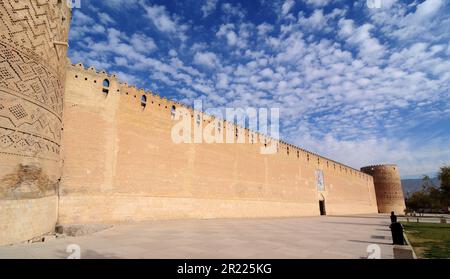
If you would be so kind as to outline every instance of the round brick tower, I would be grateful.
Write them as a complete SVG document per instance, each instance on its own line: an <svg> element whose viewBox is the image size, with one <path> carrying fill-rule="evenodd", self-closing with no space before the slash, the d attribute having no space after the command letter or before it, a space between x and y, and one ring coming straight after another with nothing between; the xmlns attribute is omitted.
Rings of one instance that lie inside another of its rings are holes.
<svg viewBox="0 0 450 279"><path fill-rule="evenodd" d="M372 176L373 176L375 189L378 208L379 213L389 213L393 211L397 214L403 214L406 207L398 168L396 165L375 165L361 168L361 171Z"/></svg>
<svg viewBox="0 0 450 279"><path fill-rule="evenodd" d="M23 241L53 230L56 222L57 212L57 198L56 191L61 175L61 143L65 73L65 68L67 59L68 35L71 16L71 10L66 0L0 0L0 213L0 245Z"/></svg>

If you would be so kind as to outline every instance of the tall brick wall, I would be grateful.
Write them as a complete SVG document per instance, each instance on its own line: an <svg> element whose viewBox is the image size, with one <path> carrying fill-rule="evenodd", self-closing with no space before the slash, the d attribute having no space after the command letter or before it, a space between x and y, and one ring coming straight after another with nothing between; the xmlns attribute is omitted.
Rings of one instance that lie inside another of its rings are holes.
<svg viewBox="0 0 450 279"><path fill-rule="evenodd" d="M118 82L116 78L105 73L97 73L94 68L86 69L81 65L68 66L66 84L63 148L64 163L59 212L60 223L111 222L134 220L188 218L250 217L319 215L319 199L325 199L327 214L375 213L377 209L372 177L343 165L281 142L278 153L271 155L260 155L260 144L174 144L171 138L171 129L176 122L171 119L171 107L178 104ZM318 192L315 173L318 169L324 171L325 191ZM103 79L108 79L110 83L108 94L103 93ZM143 110L140 99L144 93L147 97L147 106ZM202 125L209 124L205 116Z"/></svg>
<svg viewBox="0 0 450 279"><path fill-rule="evenodd" d="M52 0L0 0L0 213L0 245L26 240L54 229L57 212L56 190L61 174L60 156L61 152L61 133L67 45L63 44L67 41L71 12L64 1Z"/></svg>
<svg viewBox="0 0 450 279"><path fill-rule="evenodd" d="M379 213L389 213L393 211L397 214L403 214L406 207L401 182L399 171L397 165L378 165L372 166L364 167L360 170L372 176L373 176L377 200L378 208Z"/></svg>

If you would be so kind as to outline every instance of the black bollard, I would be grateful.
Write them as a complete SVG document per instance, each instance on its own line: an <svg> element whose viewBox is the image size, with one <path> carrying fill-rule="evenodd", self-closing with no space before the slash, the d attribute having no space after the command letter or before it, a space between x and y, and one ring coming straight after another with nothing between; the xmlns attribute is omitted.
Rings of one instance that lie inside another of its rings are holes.
<svg viewBox="0 0 450 279"><path fill-rule="evenodd" d="M395 222L390 225L391 232L392 234L393 244L396 245L403 245L405 244L405 240L403 234L403 225L402 227L401 223Z"/></svg>

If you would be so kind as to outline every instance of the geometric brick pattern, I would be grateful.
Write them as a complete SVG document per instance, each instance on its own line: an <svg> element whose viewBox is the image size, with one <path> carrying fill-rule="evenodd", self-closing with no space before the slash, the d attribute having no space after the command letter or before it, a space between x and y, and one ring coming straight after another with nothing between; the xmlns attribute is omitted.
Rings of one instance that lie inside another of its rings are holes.
<svg viewBox="0 0 450 279"><path fill-rule="evenodd" d="M60 68L61 66L58 60L66 60L66 49L63 47L55 47L53 41L67 41L70 17L70 11L65 4L66 0L0 0L0 40L8 43L12 46L20 49L25 48L32 52L41 59L43 59L49 67L53 68L53 72L64 74L64 67ZM50 59L56 56L59 59Z"/></svg>
<svg viewBox="0 0 450 279"><path fill-rule="evenodd" d="M62 121L66 55L67 47L53 44L55 41L62 42L67 42L70 20L70 9L65 5L66 1L50 0L0 0L0 154L7 154L48 159L55 161L59 160Z"/></svg>

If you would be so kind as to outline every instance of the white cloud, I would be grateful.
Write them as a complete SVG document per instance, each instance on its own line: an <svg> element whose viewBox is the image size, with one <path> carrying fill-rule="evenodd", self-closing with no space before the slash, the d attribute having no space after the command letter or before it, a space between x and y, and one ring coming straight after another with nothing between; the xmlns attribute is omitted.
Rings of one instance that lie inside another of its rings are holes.
<svg viewBox="0 0 450 279"><path fill-rule="evenodd" d="M215 11L217 7L218 0L205 0L205 1L202 7L201 8L203 15L203 17L208 17L211 13Z"/></svg>
<svg viewBox="0 0 450 279"><path fill-rule="evenodd" d="M223 73L219 73L217 76L217 80L216 87L219 89L227 89L229 85L229 78L227 74Z"/></svg>
<svg viewBox="0 0 450 279"><path fill-rule="evenodd" d="M429 19L435 15L440 9L444 4L444 0L426 0L426 1L418 5L416 10L415 13L410 15L410 21L415 23L417 24Z"/></svg>
<svg viewBox="0 0 450 279"><path fill-rule="evenodd" d="M98 12L98 17L101 23L105 25L114 24L116 23L115 20L110 17L107 13L101 12L99 14Z"/></svg>
<svg viewBox="0 0 450 279"><path fill-rule="evenodd" d="M245 16L245 11L241 6L240 4L234 5L230 3L223 3L221 7L222 12L228 17L238 17L236 18L243 19Z"/></svg>
<svg viewBox="0 0 450 279"><path fill-rule="evenodd" d="M274 27L271 25L267 23L263 23L257 26L258 34L258 35L262 37L271 32L274 30Z"/></svg>
<svg viewBox="0 0 450 279"><path fill-rule="evenodd" d="M163 6L154 5L152 6L146 6L144 7L147 14L147 18L151 20L154 24L160 31L165 32L173 33L177 31L176 26L176 21L172 20L165 7Z"/></svg>
<svg viewBox="0 0 450 279"><path fill-rule="evenodd" d="M132 45L138 52L145 53L149 53L157 49L157 47L153 39L143 34L133 34L130 41Z"/></svg>
<svg viewBox="0 0 450 279"><path fill-rule="evenodd" d="M183 24L179 22L178 16L171 16L167 11L165 6L156 5L152 5L142 4L142 6L146 13L146 18L150 20L157 29L161 32L167 34L175 35L179 40L184 41L188 39L185 33L189 28L187 24Z"/></svg>
<svg viewBox="0 0 450 279"><path fill-rule="evenodd" d="M327 20L323 13L323 10L319 9L315 10L309 18L306 18L302 16L299 16L298 22L303 26L313 29L320 29L325 27L327 23Z"/></svg>
<svg viewBox="0 0 450 279"><path fill-rule="evenodd" d="M205 67L212 68L218 65L219 64L219 60L215 54L211 52L197 52L194 57L194 63L198 65L205 66Z"/></svg>
<svg viewBox="0 0 450 279"><path fill-rule="evenodd" d="M103 1L102 3L107 6L111 8L116 10L125 9L129 9L135 7L139 4L140 0L109 0L107 1Z"/></svg>
<svg viewBox="0 0 450 279"><path fill-rule="evenodd" d="M169 52L169 55L172 57L176 57L178 54L176 50L175 49L171 49Z"/></svg>
<svg viewBox="0 0 450 279"><path fill-rule="evenodd" d="M323 7L327 5L332 1L330 0L305 0L306 4L311 5L314 7Z"/></svg>
<svg viewBox="0 0 450 279"><path fill-rule="evenodd" d="M283 4L281 10L282 15L285 16L287 15L295 4L295 1L293 0L286 0Z"/></svg>
<svg viewBox="0 0 450 279"><path fill-rule="evenodd" d="M391 37L400 40L404 43L418 41L440 41L445 38L450 34L450 29L446 28L450 23L450 17L448 13L448 6L446 7L444 0L427 0L421 3L416 1L408 5L400 1L392 1L383 2L382 9L369 9L371 19L374 24L378 25L385 36Z"/></svg>
<svg viewBox="0 0 450 279"><path fill-rule="evenodd" d="M94 22L94 20L90 17L79 10L75 10L74 13L72 20L73 24L78 26L79 25L93 24Z"/></svg>
<svg viewBox="0 0 450 279"><path fill-rule="evenodd" d="M70 40L77 40L81 39L87 35L85 34L99 34L107 32L103 25L99 24L91 17L78 10L77 9L74 13L72 20L72 25L70 29Z"/></svg>
<svg viewBox="0 0 450 279"><path fill-rule="evenodd" d="M238 40L237 34L235 33L233 24L224 24L222 25L221 25L219 30L216 34L217 37L225 37L229 46L234 46L237 44Z"/></svg>
<svg viewBox="0 0 450 279"><path fill-rule="evenodd" d="M262 77L271 78L274 74L273 70L269 68L267 68L263 69L260 73L260 74Z"/></svg>
<svg viewBox="0 0 450 279"><path fill-rule="evenodd" d="M347 43L357 46L359 50L359 57L365 60L365 61L377 64L379 59L385 54L385 47L381 44L380 44L379 40L371 35L370 32L374 27L373 25L367 23L359 27L355 27L353 20L347 20L343 19L339 21L340 28L339 33L342 37L346 39Z"/></svg>
<svg viewBox="0 0 450 279"><path fill-rule="evenodd" d="M127 82L129 85L133 85L138 84L140 80L136 77L132 75L122 72L118 72L116 73L119 78L119 80L123 82Z"/></svg>
<svg viewBox="0 0 450 279"><path fill-rule="evenodd" d="M239 48L243 49L247 48L248 44L248 40L251 35L251 30L255 27L250 24L241 24L237 27L233 24L222 24L219 29L219 31L215 34L219 38L226 38L228 46L236 46Z"/></svg>

